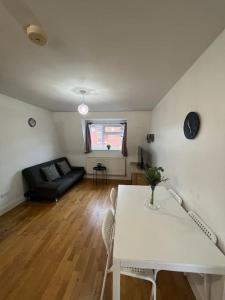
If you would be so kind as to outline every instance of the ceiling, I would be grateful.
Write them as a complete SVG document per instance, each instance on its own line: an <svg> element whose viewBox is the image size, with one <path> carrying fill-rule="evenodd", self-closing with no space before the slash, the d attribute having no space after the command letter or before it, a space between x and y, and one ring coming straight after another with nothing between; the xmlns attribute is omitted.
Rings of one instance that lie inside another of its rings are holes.
<svg viewBox="0 0 225 300"><path fill-rule="evenodd" d="M0 0L0 92L29 103L55 111L74 111L81 100L79 89L86 89L88 93L86 101L92 111L151 110L225 27L225 0L220 0L127 0L114 1L102 0L49 0L41 1L30 0L24 1L12 0L22 5L11 13ZM29 3L29 7L48 35L49 43L43 47L37 46L29 42L22 29L21 22L27 22L23 9L24 5Z"/></svg>

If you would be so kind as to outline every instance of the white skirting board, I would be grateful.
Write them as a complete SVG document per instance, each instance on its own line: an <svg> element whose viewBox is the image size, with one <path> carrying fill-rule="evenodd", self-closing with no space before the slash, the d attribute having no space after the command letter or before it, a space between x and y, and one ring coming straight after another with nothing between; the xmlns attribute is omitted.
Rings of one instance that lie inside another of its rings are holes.
<svg viewBox="0 0 225 300"><path fill-rule="evenodd" d="M93 174L93 167L94 167L98 164L96 163L100 163L103 165L107 168L107 173L108 175L119 176L126 176L126 158L124 157L87 157L86 160L86 168L87 174Z"/></svg>

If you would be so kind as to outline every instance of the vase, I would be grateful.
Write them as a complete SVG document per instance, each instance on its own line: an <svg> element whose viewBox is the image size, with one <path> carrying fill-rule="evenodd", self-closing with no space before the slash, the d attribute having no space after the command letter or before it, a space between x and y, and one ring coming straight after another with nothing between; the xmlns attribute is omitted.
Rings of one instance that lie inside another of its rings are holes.
<svg viewBox="0 0 225 300"><path fill-rule="evenodd" d="M146 202L146 207L151 208L149 209L157 210L159 209L159 205L156 204L154 200L154 195L155 187L157 186L151 186L151 194L147 201Z"/></svg>
<svg viewBox="0 0 225 300"><path fill-rule="evenodd" d="M151 192L150 205L152 205L153 207L154 203L154 196L155 186L152 186L151 184Z"/></svg>

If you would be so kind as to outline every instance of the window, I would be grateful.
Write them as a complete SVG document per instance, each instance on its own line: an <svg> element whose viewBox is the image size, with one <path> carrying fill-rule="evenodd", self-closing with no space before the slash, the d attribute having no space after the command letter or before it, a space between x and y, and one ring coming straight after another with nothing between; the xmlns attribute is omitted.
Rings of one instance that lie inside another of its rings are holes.
<svg viewBox="0 0 225 300"><path fill-rule="evenodd" d="M102 123L96 124L98 123L94 123L90 125L90 130L91 140L92 150L107 150L107 145L111 145L110 150L121 150L122 146L122 142L124 130L124 126L123 125L118 123L112 124Z"/></svg>

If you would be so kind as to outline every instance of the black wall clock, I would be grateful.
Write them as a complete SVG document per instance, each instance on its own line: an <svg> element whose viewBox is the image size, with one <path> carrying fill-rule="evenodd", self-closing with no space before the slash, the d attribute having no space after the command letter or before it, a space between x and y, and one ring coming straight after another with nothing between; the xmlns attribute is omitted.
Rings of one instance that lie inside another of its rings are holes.
<svg viewBox="0 0 225 300"><path fill-rule="evenodd" d="M36 125L36 120L33 118L29 118L28 121L29 126L31 127L35 127Z"/></svg>
<svg viewBox="0 0 225 300"><path fill-rule="evenodd" d="M189 112L186 117L184 123L183 128L185 137L188 139L194 139L198 133L200 126L200 120L199 115L195 112Z"/></svg>

